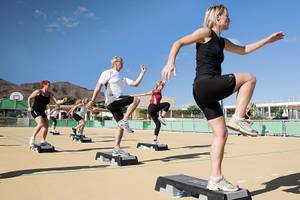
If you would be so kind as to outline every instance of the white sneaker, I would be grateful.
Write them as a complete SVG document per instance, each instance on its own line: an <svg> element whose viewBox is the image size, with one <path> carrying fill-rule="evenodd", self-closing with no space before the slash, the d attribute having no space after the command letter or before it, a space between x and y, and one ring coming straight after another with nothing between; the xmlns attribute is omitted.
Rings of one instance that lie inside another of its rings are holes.
<svg viewBox="0 0 300 200"><path fill-rule="evenodd" d="M112 156L128 156L131 155L120 148L114 148L112 154Z"/></svg>
<svg viewBox="0 0 300 200"><path fill-rule="evenodd" d="M166 120L162 117L158 117L158 119L165 127L166 125Z"/></svg>
<svg viewBox="0 0 300 200"><path fill-rule="evenodd" d="M128 121L120 120L118 123L118 127L122 128L123 129L127 132L130 133L134 133L134 130L129 127Z"/></svg>
<svg viewBox="0 0 300 200"><path fill-rule="evenodd" d="M35 146L35 138L31 137L30 136L29 143L30 148L31 147Z"/></svg>
<svg viewBox="0 0 300 200"><path fill-rule="evenodd" d="M239 131L241 134L255 137L258 136L258 131L255 130L250 126L249 125L245 119L235 119L237 118L233 116L226 124L227 127L236 131Z"/></svg>
<svg viewBox="0 0 300 200"><path fill-rule="evenodd" d="M210 177L208 181L207 188L207 189L212 190L219 190L227 192L234 192L238 190L239 188L240 187L236 186L229 182L228 182L223 176L216 180L212 180L214 179Z"/></svg>

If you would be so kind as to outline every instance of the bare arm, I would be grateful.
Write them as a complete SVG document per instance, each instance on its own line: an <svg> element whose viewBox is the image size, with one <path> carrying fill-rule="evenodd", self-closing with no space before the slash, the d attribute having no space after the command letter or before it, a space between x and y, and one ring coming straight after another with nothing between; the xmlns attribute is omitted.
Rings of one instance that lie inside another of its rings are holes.
<svg viewBox="0 0 300 200"><path fill-rule="evenodd" d="M70 110L68 113L71 114L73 114L75 110L76 109L82 106L82 103L81 103L74 105Z"/></svg>
<svg viewBox="0 0 300 200"><path fill-rule="evenodd" d="M146 93L136 94L131 95L131 96L136 97L144 96L148 96L152 95L152 91L150 91Z"/></svg>
<svg viewBox="0 0 300 200"><path fill-rule="evenodd" d="M230 40L226 39L225 40L225 50L238 54L243 55L250 53L266 45L267 44L274 42L278 40L283 39L284 35L284 33L282 32L277 32L257 42L249 44L245 46L240 46L233 43Z"/></svg>
<svg viewBox="0 0 300 200"><path fill-rule="evenodd" d="M32 93L28 98L28 103L27 101L28 105L28 111L32 111L31 100L39 94L39 90L36 90L33 92Z"/></svg>
<svg viewBox="0 0 300 200"><path fill-rule="evenodd" d="M51 99L54 103L59 105L62 104L67 101L67 98L65 97L61 100L57 100L55 96L51 93L50 92L50 97Z"/></svg>
<svg viewBox="0 0 300 200"><path fill-rule="evenodd" d="M91 109L93 105L94 104L96 99L99 92L101 91L102 85L101 83L97 82L97 83L94 90L92 97L90 101L87 105L88 109Z"/></svg>
<svg viewBox="0 0 300 200"><path fill-rule="evenodd" d="M141 70L139 75L135 81L131 84L130 85L130 86L137 87L141 82L145 74L146 70L146 67L143 63L141 66Z"/></svg>
<svg viewBox="0 0 300 200"><path fill-rule="evenodd" d="M174 42L172 46L171 50L169 54L168 61L163 70L162 73L163 80L169 80L171 76L171 74L172 72L175 77L176 75L175 63L176 57L181 47L201 41L205 38L210 36L211 32L211 30L207 28L199 28L191 34L188 35Z"/></svg>

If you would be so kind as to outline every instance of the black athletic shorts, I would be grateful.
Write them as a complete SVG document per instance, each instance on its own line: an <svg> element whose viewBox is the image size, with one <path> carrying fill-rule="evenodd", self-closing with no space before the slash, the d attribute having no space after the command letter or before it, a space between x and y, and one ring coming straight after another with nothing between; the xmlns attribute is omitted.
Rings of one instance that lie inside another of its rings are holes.
<svg viewBox="0 0 300 200"><path fill-rule="evenodd" d="M132 103L134 99L134 97L130 96L126 96L124 95L119 97L119 100L117 100L111 103L107 106L107 108L112 114L114 118L117 122L123 119L124 115L123 114L123 108L124 108Z"/></svg>
<svg viewBox="0 0 300 200"><path fill-rule="evenodd" d="M42 116L42 118L46 118L47 120L47 114L46 116L45 111L32 110L31 113L32 117L35 118L39 116Z"/></svg>
<svg viewBox="0 0 300 200"><path fill-rule="evenodd" d="M203 112L208 121L209 120L214 119L218 117L223 116L223 111L219 103L219 101L233 94L236 83L236 80L234 74L229 74L225 75L220 75L208 77L199 77L195 79L193 86L193 95L195 100L197 104Z"/></svg>
<svg viewBox="0 0 300 200"><path fill-rule="evenodd" d="M75 113L73 113L73 117L77 122L83 119L82 117Z"/></svg>

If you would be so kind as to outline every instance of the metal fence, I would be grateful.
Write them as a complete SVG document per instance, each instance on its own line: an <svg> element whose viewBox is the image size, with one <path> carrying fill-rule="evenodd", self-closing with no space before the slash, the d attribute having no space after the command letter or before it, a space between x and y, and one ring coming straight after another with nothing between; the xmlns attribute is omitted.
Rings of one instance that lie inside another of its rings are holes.
<svg viewBox="0 0 300 200"><path fill-rule="evenodd" d="M291 136L300 136L300 120L258 120L254 121L253 128L259 131L261 135ZM211 133L213 132L209 127L207 121L204 119L177 119L173 120L167 120L166 126L162 126L161 130L165 131L188 132ZM34 119L24 118L20 118L7 117L3 118L0 118L0 127L35 127L36 123ZM142 130L152 130L155 128L155 124L151 121L147 120L130 120L129 124L133 129ZM88 120L86 123L86 127L112 128L117 127L117 123L113 120L97 121L92 120ZM77 125L77 122L73 120L57 120L57 127L72 127ZM230 130L228 134L236 134L236 132ZM49 127L51 124L49 121Z"/></svg>

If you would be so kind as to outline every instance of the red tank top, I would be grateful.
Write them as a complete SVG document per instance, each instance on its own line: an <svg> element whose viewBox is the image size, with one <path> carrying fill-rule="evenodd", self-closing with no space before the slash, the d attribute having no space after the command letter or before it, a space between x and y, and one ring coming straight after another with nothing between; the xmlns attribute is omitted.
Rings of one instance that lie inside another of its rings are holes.
<svg viewBox="0 0 300 200"><path fill-rule="evenodd" d="M155 89L153 90L152 91L152 95L150 100L150 104L159 104L162 98L161 93Z"/></svg>

